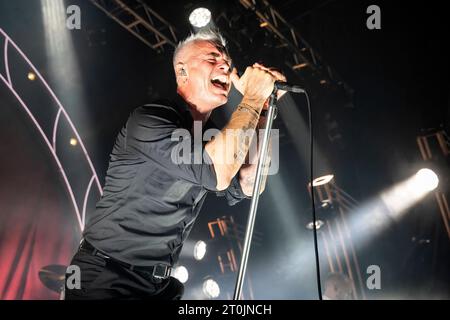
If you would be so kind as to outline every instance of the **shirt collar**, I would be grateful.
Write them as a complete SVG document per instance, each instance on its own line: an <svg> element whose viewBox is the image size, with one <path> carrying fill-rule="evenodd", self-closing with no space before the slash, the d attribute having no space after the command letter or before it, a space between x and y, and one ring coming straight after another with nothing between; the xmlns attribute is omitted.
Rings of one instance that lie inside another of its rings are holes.
<svg viewBox="0 0 450 320"><path fill-rule="evenodd" d="M183 117L187 122L189 128L191 128L193 124L193 118L189 107L186 101L178 94L177 93L173 100L175 104L177 109L179 110ZM216 124L212 121L212 119L211 114L210 116L206 122L203 127L203 130L206 130L210 128L217 128Z"/></svg>

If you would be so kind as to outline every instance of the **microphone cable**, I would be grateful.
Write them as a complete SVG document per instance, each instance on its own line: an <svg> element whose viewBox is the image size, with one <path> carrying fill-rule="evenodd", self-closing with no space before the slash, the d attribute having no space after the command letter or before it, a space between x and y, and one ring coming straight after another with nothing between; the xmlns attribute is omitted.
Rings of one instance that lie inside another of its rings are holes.
<svg viewBox="0 0 450 320"><path fill-rule="evenodd" d="M313 227L314 249L315 254L316 274L319 300L322 300L322 292L321 283L320 268L319 257L317 236L316 219L315 202L314 197L313 174L313 129L312 112L309 97L306 91L304 91L306 98L309 117L310 139L310 174L311 196Z"/></svg>

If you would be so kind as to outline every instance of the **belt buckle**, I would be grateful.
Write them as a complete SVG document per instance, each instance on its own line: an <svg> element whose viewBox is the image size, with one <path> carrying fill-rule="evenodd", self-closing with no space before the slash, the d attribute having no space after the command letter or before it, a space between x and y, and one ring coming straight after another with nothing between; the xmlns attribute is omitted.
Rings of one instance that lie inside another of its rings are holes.
<svg viewBox="0 0 450 320"><path fill-rule="evenodd" d="M105 260L111 259L110 258L110 257L106 255L105 255L97 250L94 251L96 251L95 254L97 256L99 256Z"/></svg>
<svg viewBox="0 0 450 320"><path fill-rule="evenodd" d="M170 274L170 267L163 265L155 265L152 272L152 275L154 278L163 280L167 278ZM160 271L162 272L159 272Z"/></svg>

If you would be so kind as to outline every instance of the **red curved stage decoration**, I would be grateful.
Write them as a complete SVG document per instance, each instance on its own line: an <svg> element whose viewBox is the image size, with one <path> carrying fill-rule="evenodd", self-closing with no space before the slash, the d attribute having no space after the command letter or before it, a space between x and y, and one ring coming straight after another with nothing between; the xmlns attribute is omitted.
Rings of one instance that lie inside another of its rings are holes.
<svg viewBox="0 0 450 320"><path fill-rule="evenodd" d="M34 144L24 148L23 144L30 138L30 133L23 129L30 125L28 120L17 125L6 125L6 134L14 134L14 141L4 141L2 147L9 152L2 167L9 176L1 176L9 182L0 185L0 271L0 299L58 299L59 295L53 287L45 284L39 276L56 266L60 270L64 270L78 244L79 238L84 227L88 200L96 198L103 193L96 172L77 129L63 106L44 78L30 60L12 39L0 27L0 55L3 54L4 72L0 71L0 83L4 83L3 92L8 94L12 102L16 101L32 123L32 133L37 132L50 154L50 158L45 155L38 154L40 146ZM18 66L14 64L17 58L33 72L51 100L46 108L34 108L27 100L24 89L13 76ZM70 172L73 168L66 166L61 156L63 151L57 148L57 141L66 139L66 133L77 139L77 147L84 166L88 171L82 171L77 180L71 178ZM3 116L21 119L21 114L15 114L14 109L5 108ZM62 193L58 188L59 183L54 181L54 176L59 176L64 186ZM44 165L48 158L54 160L55 165L48 166ZM18 167L23 169L19 171L7 171ZM61 280L62 275L55 275Z"/></svg>

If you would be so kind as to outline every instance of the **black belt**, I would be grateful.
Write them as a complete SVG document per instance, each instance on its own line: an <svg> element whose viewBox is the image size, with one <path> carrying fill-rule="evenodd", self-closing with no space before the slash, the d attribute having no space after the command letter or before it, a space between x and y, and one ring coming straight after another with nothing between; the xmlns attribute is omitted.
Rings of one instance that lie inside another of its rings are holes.
<svg viewBox="0 0 450 320"><path fill-rule="evenodd" d="M108 256L107 254L95 248L94 246L84 239L83 239L79 247L79 248L88 252L93 255L98 256L106 260L117 264L127 269L132 271L143 272L150 274L156 279L167 279L170 275L172 267L160 264L158 265L146 267L140 266L135 266Z"/></svg>

